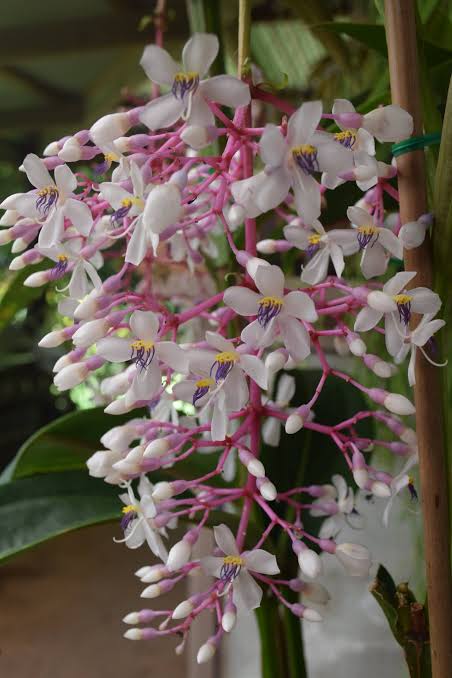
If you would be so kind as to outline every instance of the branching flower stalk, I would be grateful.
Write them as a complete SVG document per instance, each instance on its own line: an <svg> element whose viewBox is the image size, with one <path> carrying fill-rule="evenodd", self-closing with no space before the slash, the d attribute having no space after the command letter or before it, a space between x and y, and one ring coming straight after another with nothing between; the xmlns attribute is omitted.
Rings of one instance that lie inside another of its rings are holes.
<svg viewBox="0 0 452 678"><path fill-rule="evenodd" d="M121 488L123 543L132 549L146 545L162 564L144 566L136 573L145 585L142 598L157 599L200 568L214 577L206 590L180 602L175 609L143 609L126 615L126 637L135 640L175 635L181 653L193 621L203 613L213 613L217 630L198 650L198 663L208 662L239 616L259 607L264 591L298 617L315 623L323 618L317 607L328 601L328 592L315 580L322 572L322 552L334 555L351 576L365 576L371 564L371 554L361 544L340 541L341 524L356 517L354 492L340 475L329 484L299 485L282 492L268 476L259 455L262 443L277 447L281 425L290 436L304 427L332 442L360 492L393 501L414 484L404 471L393 476L373 466L368 455L374 445L388 449L407 471L417 460L416 434L402 418L415 413L410 399L384 389L384 382L415 346L436 363L431 339L442 323L433 320L442 302L427 288L405 290L415 272L400 272L383 282L390 256L401 260L404 236L417 243L425 232L425 221L402 227L398 218L385 221L385 193L396 199L395 167L375 161L375 141L398 141L412 134L412 118L398 106L385 106L362 116L347 102L338 99L332 113L324 113L321 102L305 102L287 118L287 105L253 85L253 96L270 104L273 123L253 128L249 83L230 76L205 77L218 51L218 39L211 34L195 34L184 47L181 67L159 44L145 48L141 64L154 85L154 98L145 106L104 116L89 129L50 143L42 158L29 154L22 165L34 189L5 199L1 243L13 242L13 271L48 259L49 268L30 274L25 285L59 284L59 312L71 321L42 337L40 347L69 346L55 365L55 385L62 391L73 388L110 363L121 365L100 381L99 396L109 414L141 413L102 436L102 448L87 461L90 474ZM370 405L335 424L315 421L316 404L327 382L334 379L363 393ZM354 180L364 192L358 206L343 206L351 221L349 228L325 230L321 223L322 202L337 185ZM294 402L293 377L285 373L300 366L313 353L321 369L318 385L307 402ZM372 389L331 363L331 342L340 353L349 352L382 382ZM228 523L215 525L215 552L194 559L191 552L202 530L220 509ZM281 571L271 545L283 533L288 538L301 573L294 578ZM212 269L220 245L227 245L235 284L218 291ZM305 252L300 281L264 257L280 262L292 247ZM345 259L359 253L365 280L357 286L344 277ZM385 441L361 436L357 424L374 420L389 430ZM385 335L388 356L369 354L365 342L366 332ZM205 472L196 477L183 475L187 462L203 454ZM308 512L326 519L318 536L303 526ZM267 235L276 229L286 237L259 239L255 218L260 216ZM425 316L422 333L409 330L411 312ZM168 531L182 521L188 527L182 539L174 543ZM221 153L208 152L215 139L224 139ZM261 533L252 528L252 514L260 515ZM324 121L338 124L338 132L325 132ZM291 602L293 592L303 594L302 602ZM170 468L173 480L159 480ZM221 106L235 110L231 118ZM244 229L244 250L238 247Z"/></svg>

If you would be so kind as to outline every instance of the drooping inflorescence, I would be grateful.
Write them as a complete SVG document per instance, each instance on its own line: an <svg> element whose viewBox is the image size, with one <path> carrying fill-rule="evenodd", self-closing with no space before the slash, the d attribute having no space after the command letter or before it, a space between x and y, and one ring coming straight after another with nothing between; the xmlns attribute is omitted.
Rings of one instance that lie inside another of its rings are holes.
<svg viewBox="0 0 452 678"><path fill-rule="evenodd" d="M55 366L55 383L59 390L71 389L111 362L123 366L101 379L100 390L106 411L112 415L132 413L127 423L112 428L101 440L103 447L88 460L89 473L121 488L123 542L132 549L145 543L162 564L142 567L137 574L146 585L142 597L155 599L200 567L212 577L208 589L181 602L175 609L143 610L126 615L127 638L140 639L176 634L184 642L193 620L206 610L216 615L216 633L199 649L198 662L210 660L223 635L233 629L237 615L259 607L264 588L296 615L312 622L322 619L315 606L326 602L329 594L314 580L322 570L321 552L335 555L351 575L366 575L372 560L365 546L340 542L340 525L356 516L354 491L336 474L331 483L278 489L259 458L262 441L277 448L282 425L290 435L304 427L332 441L360 491L388 499L385 521L396 494L414 486L408 471L417 461L415 432L399 418L414 413L410 400L381 386L370 388L331 363L327 349L333 339L338 352L348 351L383 383L410 351L409 380L414 383L414 355L418 347L431 360L429 342L444 323L434 318L442 302L428 288L406 288L417 273L400 271L382 284L391 257L401 261L403 248L420 245L430 222L427 217L402 227L398 218L385 220L384 194L394 197L395 167L375 160L375 141L399 141L412 134L412 118L398 106L385 106L361 116L347 100L337 100L330 115L319 101L303 103L288 119L279 113L276 99L271 115L276 122L261 128L249 126L250 87L232 76L205 77L219 49L214 35L195 34L184 47L182 68L159 46L146 47L141 63L148 77L169 90L143 107L107 115L86 130L49 144L42 159L30 153L22 163L33 190L4 199L0 243L13 242L12 271L47 260L49 267L30 274L24 284L34 286L65 280L58 311L71 322L43 337L41 347L69 346ZM316 403L329 379L339 380L364 394L372 405L335 424L316 422ZM357 205L344 207L350 226L326 230L321 222L322 195L347 181L355 182L364 195ZM297 369L313 353L321 370L317 387L306 402L294 402L294 378L285 371ZM286 532L301 571L300 578L288 577L266 546L273 534ZM215 552L194 557L193 549L204 526L211 525L214 512L225 508L230 523L214 526ZM375 443L403 459L402 469L395 477L374 467L366 455ZM304 252L301 281L258 255L281 255L293 249ZM222 289L214 270L219 247L229 246L228 268L234 271L234 284ZM370 419L387 428L387 439L377 441L359 435L356 424ZM367 352L364 334L372 330L384 335L389 359ZM208 470L198 477L183 477L184 462L207 452ZM345 258L359 253L364 283L347 281ZM318 536L303 527L306 513L326 518ZM258 511L265 527L257 537L248 530L252 511ZM168 531L179 523L188 526L183 538L175 543ZM255 218L266 218L265 237L258 241ZM274 509L273 502L293 508L290 521ZM303 604L290 602L287 591L303 593ZM409 329L412 313L423 316L416 329ZM341 131L325 131L333 120ZM272 227L285 239L270 238ZM161 478L169 468L174 481ZM231 119L221 106L235 110Z"/></svg>

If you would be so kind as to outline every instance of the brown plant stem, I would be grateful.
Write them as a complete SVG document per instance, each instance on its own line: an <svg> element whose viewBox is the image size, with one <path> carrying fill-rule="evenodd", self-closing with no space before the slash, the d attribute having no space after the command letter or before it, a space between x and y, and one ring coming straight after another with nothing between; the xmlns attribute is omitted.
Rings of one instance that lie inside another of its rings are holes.
<svg viewBox="0 0 452 678"><path fill-rule="evenodd" d="M433 678L446 678L452 674L452 593L447 476L445 454L440 371L426 361L421 352L417 350L415 398L424 530L425 553ZM392 98L393 102L410 112L414 121L414 135L423 135L423 128L414 0L385 0L385 19ZM399 156L397 160L401 223L412 222L427 211L424 152L420 150ZM430 240L428 236L420 247L404 252L405 270L418 272L411 285L432 287L433 278L433 266Z"/></svg>

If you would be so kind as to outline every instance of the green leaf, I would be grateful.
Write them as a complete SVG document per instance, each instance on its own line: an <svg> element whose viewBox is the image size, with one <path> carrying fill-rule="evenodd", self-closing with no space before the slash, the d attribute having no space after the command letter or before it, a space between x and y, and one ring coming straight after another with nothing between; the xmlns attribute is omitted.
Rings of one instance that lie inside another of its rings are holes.
<svg viewBox="0 0 452 678"><path fill-rule="evenodd" d="M121 511L118 496L118 488L107 485L101 481L90 478L86 472L69 472L56 475L52 474L18 480L0 487L0 521L2 528L0 535L0 561L52 538L78 528L108 521L118 519Z"/></svg>
<svg viewBox="0 0 452 678"><path fill-rule="evenodd" d="M100 407L71 413L61 417L39 430L24 443L13 461L2 475L2 481L44 473L84 469L86 460L97 450L101 448L100 438L110 429L117 425L123 424L130 419L137 416L136 412L131 414L114 417L104 413Z"/></svg>
<svg viewBox="0 0 452 678"><path fill-rule="evenodd" d="M6 282L6 288L0 301L0 331L9 325L18 311L22 309L26 309L33 301L41 297L44 293L46 287L26 287L22 284L26 278L33 273L43 269L48 268L48 262L42 262L34 266L29 266L22 270L14 274L8 275Z"/></svg>

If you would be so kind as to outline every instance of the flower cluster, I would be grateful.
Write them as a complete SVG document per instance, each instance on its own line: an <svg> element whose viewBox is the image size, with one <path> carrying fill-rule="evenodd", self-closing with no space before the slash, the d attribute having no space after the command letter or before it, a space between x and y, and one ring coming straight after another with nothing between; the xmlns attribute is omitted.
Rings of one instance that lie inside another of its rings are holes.
<svg viewBox="0 0 452 678"><path fill-rule="evenodd" d="M275 122L262 128L250 126L251 93L247 83L228 75L205 78L219 48L215 35L195 34L184 47L181 66L160 46L147 47L140 62L148 78L169 91L144 106L104 116L89 129L49 144L42 159L30 153L21 166L34 188L4 199L0 243L13 242L12 271L47 260L48 266L30 274L24 285L37 286L64 280L58 311L70 321L43 336L40 347L68 346L55 365L55 385L62 391L73 388L103 367L100 396L110 415L132 413L126 423L112 428L101 440L103 447L88 460L89 473L121 488L123 542L132 549L146 544L161 564L145 566L136 573L146 585L141 597L154 599L200 568L213 577L207 589L181 602L174 610L143 610L126 615L128 639L178 635L181 651L193 620L206 610L215 613L216 633L199 649L198 662L208 661L238 616L259 606L264 588L301 619L321 621L317 606L328 601L328 594L319 582L323 553L335 555L350 575L367 575L372 559L365 546L340 541L341 524L356 521L355 494L342 476L334 476L331 483L278 489L259 458L262 439L269 446L278 447L282 426L290 436L304 427L332 441L360 492L389 500L385 518L397 493L414 487L406 472L417 460L415 432L400 418L415 413L410 399L382 387L367 387L330 360L332 352L348 353L383 382L410 353L409 380L413 384L416 348L433 361L433 336L444 323L435 317L442 303L433 291L410 286L417 273L400 271L383 283L375 278L386 273L390 259L401 261L404 248L419 246L430 224L429 216L402 226L396 214L385 219L384 194L395 198L396 167L375 160L375 142L399 141L412 134L412 118L397 106L384 106L362 116L346 100L337 100L329 114L318 101L304 103L288 118L279 115L277 99L271 113ZM370 406L335 424L315 421L316 405L327 380L335 379L364 394ZM348 226L330 229L321 224L325 193L346 182L356 182L364 197L346 210ZM286 372L301 369L309 356L320 368L319 384L306 402L296 402L294 377ZM299 566L299 577L288 577L268 550L272 537L285 532ZM403 458L404 469L395 478L373 466L368 453L375 444ZM213 554L192 555L201 531L220 510L225 519L214 527L216 546ZM302 251L301 281L258 255L272 255L277 263L293 248ZM216 261L226 243L229 248L229 269L234 271L234 285L219 290ZM365 419L377 422L389 432L381 441L361 436L356 425ZM365 283L353 284L343 277L347 258L357 254ZM385 337L388 358L368 353L365 340L369 331ZM305 514L326 518L318 535L304 529ZM277 229L285 238L257 240L256 216L267 235ZM182 539L173 544L168 531L179 523L189 525ZM258 512L265 527L257 534L250 528L252 512ZM415 330L410 327L412 313L422 317ZM198 457L205 472L184 475L186 469L199 469ZM295 602L285 592L301 593L303 602ZM222 108L236 111L231 119Z"/></svg>

